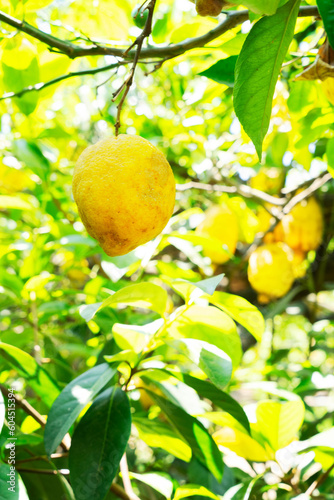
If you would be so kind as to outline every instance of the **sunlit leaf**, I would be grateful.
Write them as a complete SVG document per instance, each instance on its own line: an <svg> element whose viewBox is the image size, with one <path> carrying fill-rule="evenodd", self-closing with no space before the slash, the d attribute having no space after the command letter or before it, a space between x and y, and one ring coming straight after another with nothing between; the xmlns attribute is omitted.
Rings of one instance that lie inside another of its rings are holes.
<svg viewBox="0 0 334 500"><path fill-rule="evenodd" d="M117 472L120 460L124 452L130 435L131 425L131 416L129 403L126 393L119 388L111 387L102 392L95 400L78 424L73 435L69 458L70 478L76 500L103 500L106 495Z"/></svg>
<svg viewBox="0 0 334 500"><path fill-rule="evenodd" d="M74 422L81 412L95 396L112 378L117 371L106 363L98 365L82 374L67 385L60 394L52 406L48 417L44 435L45 449L49 456L57 447Z"/></svg>
<svg viewBox="0 0 334 500"><path fill-rule="evenodd" d="M168 329L168 334L176 339L189 338L205 341L215 346L225 352L231 359L234 367L238 365L242 356L241 343L234 321L226 314L214 307L192 306L183 310L171 324Z"/></svg>
<svg viewBox="0 0 334 500"><path fill-rule="evenodd" d="M0 342L0 356L13 368L18 372L18 374L26 380L28 385L38 394L47 406L51 406L52 404L59 394L59 389L56 383L50 375L38 364L34 358L20 349L10 345Z"/></svg>
<svg viewBox="0 0 334 500"><path fill-rule="evenodd" d="M153 392L149 391L149 393L152 398L159 406L168 419L183 439L185 439L191 448L193 453L201 462L205 464L215 477L219 480L222 478L223 464L221 455L217 447L212 438L201 423L195 418L189 415L182 409Z"/></svg>
<svg viewBox="0 0 334 500"><path fill-rule="evenodd" d="M160 448L166 450L167 452L184 461L189 462L192 454L190 447L184 439L184 438L176 434L167 424L158 421L135 417L133 422L137 429L140 437L148 446L155 448Z"/></svg>
<svg viewBox="0 0 334 500"><path fill-rule="evenodd" d="M260 19L252 28L243 46L236 64L234 94L234 107L236 114L245 130L253 142L260 159L262 155L262 144L269 126L272 103L277 78L287 50L292 39L300 2L299 0L291 0L277 10L276 14Z"/></svg>

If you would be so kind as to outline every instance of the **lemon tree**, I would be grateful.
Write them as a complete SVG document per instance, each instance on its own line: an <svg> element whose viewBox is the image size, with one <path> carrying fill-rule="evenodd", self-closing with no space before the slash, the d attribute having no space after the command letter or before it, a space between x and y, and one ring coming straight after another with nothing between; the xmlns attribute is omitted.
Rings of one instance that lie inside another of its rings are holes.
<svg viewBox="0 0 334 500"><path fill-rule="evenodd" d="M0 499L39 500L149 500L195 498L246 500L333 500L334 472L333 400L334 326L333 319L334 143L332 98L334 30L332 2L325 0L179 0L123 0L68 1L36 0L2 0L0 12Z"/></svg>

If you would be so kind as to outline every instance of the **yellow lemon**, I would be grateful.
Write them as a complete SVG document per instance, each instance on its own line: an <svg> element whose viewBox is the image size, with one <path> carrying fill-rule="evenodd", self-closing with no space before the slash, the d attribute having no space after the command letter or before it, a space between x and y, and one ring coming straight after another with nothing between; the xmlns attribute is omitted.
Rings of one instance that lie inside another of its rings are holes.
<svg viewBox="0 0 334 500"><path fill-rule="evenodd" d="M325 95L329 101L330 103L334 105L334 78L328 77L330 78L327 78L321 82L322 88Z"/></svg>
<svg viewBox="0 0 334 500"><path fill-rule="evenodd" d="M284 296L290 289L293 283L294 279L291 250L285 245L281 243L270 243L258 247L250 256L248 268L248 278L252 288L258 292L260 301L264 302Z"/></svg>
<svg viewBox="0 0 334 500"><path fill-rule="evenodd" d="M284 216L277 228L275 237L276 241L283 241L295 251L306 252L317 249L321 243L323 234L323 216L321 208L315 197L312 197L307 200L304 200L295 206L290 213Z"/></svg>
<svg viewBox="0 0 334 500"><path fill-rule="evenodd" d="M147 140L138 136L121 135L103 140L85 149L79 158L74 171L73 182L73 195L78 207L79 214L89 234L98 241L103 250L110 256L123 255L154 238L163 230L172 214L175 200L175 182L172 170L164 155Z"/></svg>
<svg viewBox="0 0 334 500"><path fill-rule="evenodd" d="M238 240L238 221L236 216L225 203L220 206L216 205L209 208L205 213L205 219L196 229L196 234L218 241L229 251L227 252L223 250L220 252L207 249L203 253L210 258L213 263L220 264L227 262L230 258L229 253L234 254Z"/></svg>

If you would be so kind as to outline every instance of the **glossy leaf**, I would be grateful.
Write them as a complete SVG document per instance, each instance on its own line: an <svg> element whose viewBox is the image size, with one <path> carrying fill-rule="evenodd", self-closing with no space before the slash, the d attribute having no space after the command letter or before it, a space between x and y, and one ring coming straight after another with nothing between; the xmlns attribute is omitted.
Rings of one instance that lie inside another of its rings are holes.
<svg viewBox="0 0 334 500"><path fill-rule="evenodd" d="M275 451L288 445L296 436L303 422L305 409L302 401L300 399L292 401L288 401L283 403L272 401L261 401L258 405L256 410L257 424L258 431L262 433Z"/></svg>
<svg viewBox="0 0 334 500"><path fill-rule="evenodd" d="M329 42L332 48L334 48L334 6L332 0L318 0L316 1L319 11L319 12L323 22Z"/></svg>
<svg viewBox="0 0 334 500"><path fill-rule="evenodd" d="M248 418L243 409L238 402L229 395L208 382L204 380L199 379L188 374L184 374L176 372L168 372L172 375L194 389L201 397L209 399L214 405L233 416L249 433L250 429Z"/></svg>
<svg viewBox="0 0 334 500"><path fill-rule="evenodd" d="M168 328L168 334L176 339L189 338L201 340L205 341L217 347L226 353L231 359L234 367L238 365L241 359L242 354L240 338L237 332L235 323L229 316L215 307L191 306L178 315Z"/></svg>
<svg viewBox="0 0 334 500"><path fill-rule="evenodd" d="M221 455L215 443L210 435L204 427L202 423L195 418L186 413L184 410L163 398L152 392L148 391L153 400L156 402L173 426L184 440L185 439L191 448L194 455L203 463L207 466L207 467L218 480L222 480L223 464Z"/></svg>
<svg viewBox="0 0 334 500"><path fill-rule="evenodd" d="M120 305L126 305L134 307L152 310L163 316L167 306L167 292L161 287L152 283L147 283L143 282L125 287L120 290L109 297L100 304L94 304L83 307L80 312L82 316L86 321L90 321L95 316L96 312L106 307L114 307Z"/></svg>
<svg viewBox="0 0 334 500"><path fill-rule="evenodd" d="M0 462L0 486L1 500L29 500L27 492L22 480L15 469L14 465L9 465L6 463ZM14 478L13 485L8 481L11 481L12 477ZM13 476L9 474L14 472ZM14 469L11 469L12 466Z"/></svg>
<svg viewBox="0 0 334 500"><path fill-rule="evenodd" d="M158 421L135 417L133 422L138 431L140 439L141 439L149 446L153 448L161 448L183 461L189 462L192 454L190 446L185 442L183 438L175 433L167 424Z"/></svg>
<svg viewBox="0 0 334 500"><path fill-rule="evenodd" d="M24 378L29 386L38 394L46 405L50 407L59 394L60 391L52 377L39 365L33 357L21 350L13 346L0 342L0 355L6 362L10 366L16 370L20 376Z"/></svg>
<svg viewBox="0 0 334 500"><path fill-rule="evenodd" d="M149 473L139 474L131 472L130 474L130 478L133 478L149 486L157 491L167 499L171 498L173 491L174 485L173 487L173 482L168 474L160 473Z"/></svg>
<svg viewBox="0 0 334 500"><path fill-rule="evenodd" d="M98 396L80 421L74 432L69 457L70 478L76 500L103 500L109 489L118 469L121 458L124 452L130 435L131 425L131 416L129 403L126 393L119 388L113 387L105 390Z"/></svg>
<svg viewBox="0 0 334 500"><path fill-rule="evenodd" d="M235 70L234 103L235 112L245 131L254 143L258 155L261 160L262 153L262 144L269 126L273 96L277 79L286 53L294 34L294 30L299 8L300 0L291 0L279 9L274 15L262 18L255 24L248 35L240 53Z"/></svg>
<svg viewBox="0 0 334 500"><path fill-rule="evenodd" d="M221 84L228 85L226 86L233 87L234 85L234 75L235 67L238 56L232 56L221 60L216 63L207 69L198 74L204 76L213 80Z"/></svg>
<svg viewBox="0 0 334 500"><path fill-rule="evenodd" d="M260 341L265 329L265 324L264 319L260 311L252 304L242 297L224 292L215 292L212 297L206 297L210 302L226 313L245 328L254 336L256 340Z"/></svg>
<svg viewBox="0 0 334 500"><path fill-rule="evenodd" d="M44 437L45 449L48 455L53 453L80 413L96 395L112 378L117 371L108 364L104 363L98 365L82 374L67 385L60 394L54 403L48 416Z"/></svg>
<svg viewBox="0 0 334 500"><path fill-rule="evenodd" d="M203 486L191 484L186 484L188 485L183 485L177 488L174 495L173 500L180 500L184 498L196 496L201 496L212 499L217 500L220 498Z"/></svg>
<svg viewBox="0 0 334 500"><path fill-rule="evenodd" d="M220 349L213 345L207 342L195 339L176 340L170 345L186 356L198 366L218 388L222 389L227 385L230 380L232 372L232 363L230 357Z"/></svg>

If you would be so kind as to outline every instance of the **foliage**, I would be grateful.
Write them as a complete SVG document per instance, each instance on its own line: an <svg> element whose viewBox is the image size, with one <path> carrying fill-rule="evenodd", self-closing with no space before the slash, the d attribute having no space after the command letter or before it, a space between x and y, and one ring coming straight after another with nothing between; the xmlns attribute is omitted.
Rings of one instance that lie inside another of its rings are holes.
<svg viewBox="0 0 334 500"><path fill-rule="evenodd" d="M217 18L197 16L195 5L187 0L147 2L142 8L133 1L2 0L0 15L1 100L0 157L0 279L0 388L0 497L23 500L150 499L212 498L282 500L333 499L333 365L334 330L333 315L333 173L334 157L333 107L323 92L322 84L332 85L332 80L295 80L316 58L325 41L324 28L332 45L333 9L330 1L237 1L226 6ZM146 138L167 156L177 182L174 214L160 236L125 255L109 258L86 231L78 215L71 188L74 165L86 146L111 136L117 131ZM282 274L282 266L274 262L274 272L264 276L270 302L264 305L256 294L258 283L247 278L248 261L268 243L277 249L283 241L294 247L288 264L290 288L278 294L272 293ZM229 230L212 229L205 216L213 211L227 213ZM14 464L15 494L8 490L8 478ZM301 249L292 243L299 236L309 244ZM13 434L15 438L15 464L13 460Z"/></svg>

